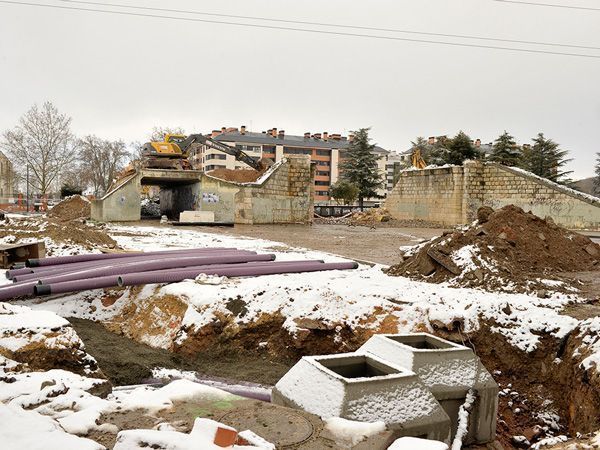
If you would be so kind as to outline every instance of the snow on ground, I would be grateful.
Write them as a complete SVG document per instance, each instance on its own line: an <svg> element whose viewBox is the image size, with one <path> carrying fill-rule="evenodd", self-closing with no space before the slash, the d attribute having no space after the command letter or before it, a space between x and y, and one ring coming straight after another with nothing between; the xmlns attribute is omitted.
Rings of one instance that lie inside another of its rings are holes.
<svg viewBox="0 0 600 450"><path fill-rule="evenodd" d="M578 300L577 296L555 293L546 299L521 294L495 293L416 281L401 277L390 277L382 272L383 266L361 266L357 270L335 271L227 279L215 284L197 283L192 280L161 286L147 285L136 298L169 294L181 297L190 304L181 325L192 331L212 322L216 313L231 315L225 304L232 298L242 298L246 303L247 314L235 319L240 323L250 323L263 313L279 313L285 318L284 327L292 333L296 333L304 321L315 320L333 328L344 326L353 328L359 326L376 328L382 320L390 314L397 316L400 333L410 331L419 326L431 327L431 323L446 325L460 323L466 332L477 330L482 319L496 322L493 330L505 336L510 343L521 350L529 352L535 349L543 332L561 338L576 327L578 320L558 314L567 304ZM278 260L295 260L320 259L326 262L343 261L342 257L318 251L290 247L285 244L268 240L229 236L165 227L111 226L109 232L118 244L126 248L148 251L200 247L232 247L264 253L274 253ZM109 320L131 301L127 291L111 308L102 307L99 299L101 291L92 291L58 298L39 304L32 300L23 303L36 310L51 310L60 315L88 318L98 320ZM151 345L167 347L171 342L161 338L155 342L149 341ZM179 333L178 342L186 339L186 333Z"/></svg>
<svg viewBox="0 0 600 450"><path fill-rule="evenodd" d="M333 417L331 418L324 419L325 426L325 430L332 434L336 439L336 441L341 441L348 444L351 447L356 445L371 436L384 432L387 428L385 423L381 421L372 423L352 421L338 417Z"/></svg>

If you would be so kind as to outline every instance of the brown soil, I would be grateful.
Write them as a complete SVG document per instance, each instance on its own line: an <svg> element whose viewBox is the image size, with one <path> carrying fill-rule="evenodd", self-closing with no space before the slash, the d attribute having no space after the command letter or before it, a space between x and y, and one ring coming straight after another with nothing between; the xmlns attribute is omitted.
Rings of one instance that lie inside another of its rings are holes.
<svg viewBox="0 0 600 450"><path fill-rule="evenodd" d="M510 205L494 212L491 208L481 209L478 222L464 230L455 230L431 241L399 264L390 268L387 273L394 276L404 276L436 283L451 281L456 285L467 287L482 287L488 290L503 290L514 282L514 290L522 292L536 291L542 295L549 287L539 280L551 277L556 280L561 272L572 271L600 271L600 246L587 237L570 231L557 225L550 219L542 219L517 207ZM453 261L452 254L468 246L473 246L479 256L469 259L475 266L464 270Z"/></svg>
<svg viewBox="0 0 600 450"><path fill-rule="evenodd" d="M86 223L84 219L78 219L69 221L57 220L53 218L43 219L35 217L26 217L21 219L12 219L4 225L0 225L0 238L11 236L15 237L12 241L16 242L26 239L38 239L51 238L55 243L73 244L81 246L88 250L92 250L101 247L113 248L117 247L116 242L105 232L104 226ZM47 251L47 256L51 256L53 251Z"/></svg>
<svg viewBox="0 0 600 450"><path fill-rule="evenodd" d="M48 217L60 221L69 221L77 219L89 219L91 214L91 205L89 201L81 196L77 195L66 198L49 210Z"/></svg>
<svg viewBox="0 0 600 450"><path fill-rule="evenodd" d="M237 169L239 170L226 169L221 168L206 173L213 177L221 179L227 181L242 183L255 182L261 177L264 172L260 172L252 169Z"/></svg>
<svg viewBox="0 0 600 450"><path fill-rule="evenodd" d="M95 358L106 377L116 385L127 385L138 384L150 378L153 367L162 367L183 370L192 370L207 376L225 378L238 381L248 381L269 385L275 384L289 369L295 362L283 357L272 357L255 347L247 350L239 348L234 349L223 346L209 347L191 354L181 354L162 349L154 348L110 331L101 324L84 319L70 318L69 320L86 347L86 351Z"/></svg>

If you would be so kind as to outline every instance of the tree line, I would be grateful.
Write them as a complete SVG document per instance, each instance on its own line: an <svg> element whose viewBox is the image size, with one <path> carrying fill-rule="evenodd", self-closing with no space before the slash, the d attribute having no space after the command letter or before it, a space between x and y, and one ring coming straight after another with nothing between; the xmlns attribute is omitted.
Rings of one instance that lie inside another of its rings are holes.
<svg viewBox="0 0 600 450"><path fill-rule="evenodd" d="M533 138L531 144L519 145L511 134L505 131L494 141L487 156L480 148L475 146L472 139L465 132L461 131L451 138L440 137L433 144L421 137L417 138L412 144L412 150L420 150L426 162L431 165L462 165L465 160L483 159L507 166L520 168L555 182L568 182L567 176L573 172L564 170L565 165L572 160L567 158L568 151L561 149L559 144L548 138L542 132Z"/></svg>
<svg viewBox="0 0 600 450"><path fill-rule="evenodd" d="M0 138L0 147L13 163L19 181L24 184L27 173L31 192L41 195L48 195L60 191L64 194L79 192L90 188L95 196L104 195L126 165L139 161L142 143L136 142L126 143L123 139L112 140L99 137L95 135L75 136L71 129L72 118L61 112L50 102L46 102L40 106L34 105L22 116L14 128L4 131ZM148 136L149 140L162 140L165 133L184 134L182 129L154 127Z"/></svg>

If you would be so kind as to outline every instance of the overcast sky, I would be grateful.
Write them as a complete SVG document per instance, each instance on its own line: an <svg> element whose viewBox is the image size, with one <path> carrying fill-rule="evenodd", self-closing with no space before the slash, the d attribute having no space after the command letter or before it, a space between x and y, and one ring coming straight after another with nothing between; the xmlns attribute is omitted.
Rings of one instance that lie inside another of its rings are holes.
<svg viewBox="0 0 600 450"><path fill-rule="evenodd" d="M299 32L33 7L0 4L0 130L10 129L32 104L49 100L73 118L73 130L79 134L95 134L109 139L143 140L153 126L182 126L189 132L206 132L217 127L246 125L256 132L276 126L291 134L326 131L343 133L362 127L372 127L373 141L390 150L405 150L416 136L454 134L460 129L487 143L506 129L523 143L541 131L570 151L575 178L592 176L596 151L600 151L600 59L584 58ZM183 0L104 0L109 3L366 26L600 47L600 12L515 4L488 0L222 0L218 2ZM520 45L347 29L330 28L326 30L506 46ZM600 50L536 46L540 50L600 55ZM589 7L600 7L598 0L536 0ZM86 7L56 0L28 0L37 3ZM217 17L189 16L201 19L236 21Z"/></svg>

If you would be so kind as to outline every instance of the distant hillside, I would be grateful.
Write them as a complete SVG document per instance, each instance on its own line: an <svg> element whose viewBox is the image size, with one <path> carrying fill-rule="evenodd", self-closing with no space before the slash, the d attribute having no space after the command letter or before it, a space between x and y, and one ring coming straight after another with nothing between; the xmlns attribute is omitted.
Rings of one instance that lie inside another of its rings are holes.
<svg viewBox="0 0 600 450"><path fill-rule="evenodd" d="M576 181L571 184L572 188L573 188L591 195L599 195L594 193L594 182L595 178L594 177L590 177L590 178L583 179L578 181Z"/></svg>

